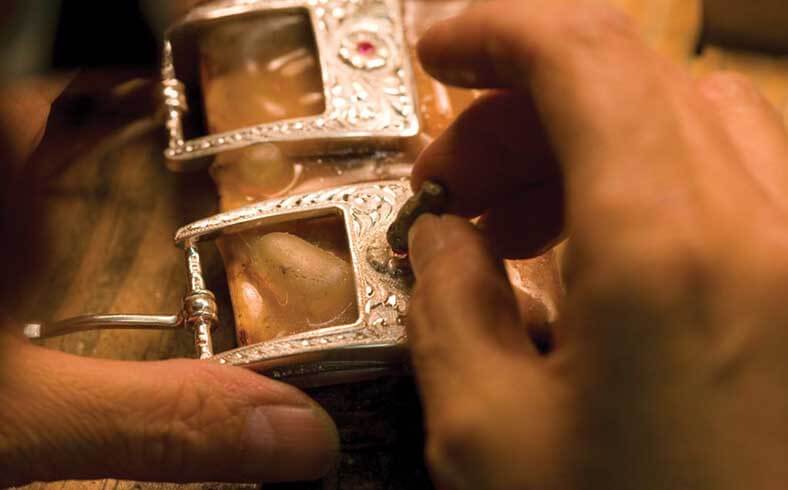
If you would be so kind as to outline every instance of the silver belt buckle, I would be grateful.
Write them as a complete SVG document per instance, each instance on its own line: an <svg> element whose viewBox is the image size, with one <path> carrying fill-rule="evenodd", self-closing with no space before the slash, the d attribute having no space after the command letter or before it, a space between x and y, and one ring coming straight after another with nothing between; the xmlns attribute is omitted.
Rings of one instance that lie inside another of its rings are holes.
<svg viewBox="0 0 788 490"><path fill-rule="evenodd" d="M197 357L213 362L249 368L277 378L290 378L302 384L322 384L355 379L391 370L404 360L406 338L404 320L407 309L411 277L408 267L391 254L384 235L398 210L411 193L407 184L399 180L340 187L265 201L217 215L189 224L176 232L175 243L184 248L186 259L187 287L181 312L171 315L86 315L48 324L32 323L25 326L25 335L30 338L44 338L92 329L132 328L141 329L187 329L194 334ZM199 249L199 243L257 227L325 216L339 216L343 223L351 258L358 318L353 323L314 330L214 354L211 337L213 330L219 326L216 301L204 281Z"/></svg>
<svg viewBox="0 0 788 490"><path fill-rule="evenodd" d="M408 182L391 180L343 186L263 201L188 224L176 232L175 241L186 253L187 289L181 311L173 315L89 315L47 324L28 324L24 331L29 338L40 338L98 328L187 329L194 333L197 356L205 361L244 367L303 385L329 384L374 376L404 365L406 337L404 323L412 278L406 260L392 253L386 241L386 231L411 193ZM310 149L320 154L345 153L360 144L367 150L398 143L419 133L419 121L415 111L415 93L398 0L239 0L215 2L195 9L167 32L163 62L163 88L170 144L164 153L174 171L189 171L205 166L207 156L259 143L311 142ZM213 352L212 331L219 326L216 301L204 281L199 249L200 243L265 226L329 216L338 217L344 227L355 286L357 318L351 323L312 330L219 353ZM190 115L188 94L193 92L196 74L189 57L194 55L194 39L202 26L243 17L296 11L307 14L311 22L320 60L326 110L323 114L252 126L219 134L184 134L185 121Z"/></svg>
<svg viewBox="0 0 788 490"><path fill-rule="evenodd" d="M414 78L404 34L400 0L236 0L216 2L197 8L168 30L164 44L162 71L169 143L165 154L172 170L183 171L204 167L206 156L259 143L277 143L287 148L287 143L296 141L309 148L310 153L346 152L354 146L373 147L385 146L418 135L420 127L416 111ZM251 126L217 134L204 134L204 129L186 131L186 126L201 128L199 111L189 109L201 104L191 96L198 91L196 63L197 39L202 29L215 24L248 17L274 15L294 12L302 12L310 20L319 59L325 106L323 114Z"/></svg>
<svg viewBox="0 0 788 490"><path fill-rule="evenodd" d="M339 217L343 223L351 259L356 298L357 318L353 323L317 329L299 334L241 347L209 357L214 361L266 372L275 377L299 377L319 375L339 379L343 371L371 374L402 360L405 341L404 319L407 309L411 276L408 268L391 255L385 238L386 230L396 216L398 210L411 193L407 184L398 180L340 187L263 202L210 217L183 227L177 232L175 241L193 250L198 242L258 227L290 221L332 216Z"/></svg>

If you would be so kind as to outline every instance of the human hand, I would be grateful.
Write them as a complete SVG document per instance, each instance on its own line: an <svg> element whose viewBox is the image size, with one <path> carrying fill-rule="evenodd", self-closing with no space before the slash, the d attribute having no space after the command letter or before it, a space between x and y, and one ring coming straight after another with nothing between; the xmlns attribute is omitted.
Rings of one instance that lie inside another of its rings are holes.
<svg viewBox="0 0 788 490"><path fill-rule="evenodd" d="M420 42L420 56L427 70L443 82L468 87L502 89L479 100L421 155L414 171L414 188L427 178L446 183L454 199L452 212L466 216L484 215L478 229L456 216L423 216L411 230L411 257L416 275L408 326L414 364L424 400L428 437L427 457L441 489L548 489L785 488L788 484L788 313L784 297L788 279L788 143L781 118L749 83L733 74L719 74L697 81L646 47L627 18L597 1L487 2L432 28ZM566 254L566 295L552 350L544 356L534 350L498 257L530 257L552 245L565 234L571 238Z"/></svg>
<svg viewBox="0 0 788 490"><path fill-rule="evenodd" d="M268 481L318 478L330 469L339 452L336 429L326 413L299 390L242 369L189 360L136 363L82 358L37 347L11 332L22 332L21 326L0 316L0 488L34 481L109 477L161 481ZM0 87L0 154L3 158L4 185L15 181L10 177L21 168L43 135L52 102L63 88L63 83L21 82ZM5 234L3 262L19 260L19 248L31 246L15 235ZM0 304L10 301L7 293Z"/></svg>

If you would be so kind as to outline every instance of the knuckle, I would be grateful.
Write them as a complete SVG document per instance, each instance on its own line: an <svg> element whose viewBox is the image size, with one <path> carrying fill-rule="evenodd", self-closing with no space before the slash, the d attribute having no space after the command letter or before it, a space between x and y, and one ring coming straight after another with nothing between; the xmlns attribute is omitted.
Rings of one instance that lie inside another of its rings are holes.
<svg viewBox="0 0 788 490"><path fill-rule="evenodd" d="M189 382L179 381L173 390L169 391L163 398L159 406L154 409L144 427L142 436L140 441L132 441L139 446L131 450L139 452L141 464L151 467L167 467L179 473L185 471L186 459L184 455L186 442L192 427L193 417L202 403L202 397L193 393Z"/></svg>
<svg viewBox="0 0 788 490"><path fill-rule="evenodd" d="M747 77L739 73L730 71L718 71L705 76L698 81L698 87L702 94L710 99L715 100L746 97L751 98L759 96L759 92L754 83Z"/></svg>
<svg viewBox="0 0 788 490"><path fill-rule="evenodd" d="M233 434L232 427L233 421L239 419L226 397L216 396L222 388L216 386L222 382L215 379L216 375L210 366L201 366L190 363L188 370L178 371L186 374L179 377L176 383L170 386L150 412L139 440L132 442L138 446L131 449L139 454L140 463L149 468L166 468L169 474L186 474L204 462L212 447L221 442L221 438ZM216 424L222 424L226 430L216 431Z"/></svg>
<svg viewBox="0 0 788 490"><path fill-rule="evenodd" d="M486 15L482 15L482 26L486 52L497 71L508 76L519 75L533 63L559 61L564 65L569 58L576 62L580 56L586 57L590 54L595 58L608 57L612 51L623 52L641 39L637 27L632 19L619 9L597 0L566 2L538 1L535 5L519 0L512 0L505 5L510 15L500 16L500 3L492 2L486 8ZM529 35L523 35L523 25L528 26Z"/></svg>
<svg viewBox="0 0 788 490"><path fill-rule="evenodd" d="M596 2L583 2L579 5L573 4L569 7L564 9L559 17L553 17L553 26L557 31L558 39L564 39L569 47L589 47L594 48L618 43L622 40L629 41L637 37L637 29L632 19L620 10L612 6Z"/></svg>
<svg viewBox="0 0 788 490"><path fill-rule="evenodd" d="M481 411L471 402L454 404L442 413L438 420L434 420L429 429L426 453L428 464L433 467L459 469L464 468L470 462L475 461L483 448L482 433L481 427L485 427L485 420Z"/></svg>
<svg viewBox="0 0 788 490"><path fill-rule="evenodd" d="M715 72L701 79L696 84L697 90L701 97L724 114L728 114L737 125L744 121L758 121L760 129L766 129L769 125L763 126L763 122L768 122L782 130L782 119L780 113L759 88L753 80L744 75L734 72Z"/></svg>
<svg viewBox="0 0 788 490"><path fill-rule="evenodd" d="M645 233L641 230L628 239L620 239L608 245L606 250L591 254L580 262L575 262L577 282L586 306L593 311L620 314L622 308L635 308L644 313L651 312L657 313L669 311L682 301L695 301L710 273L709 258L688 240L672 237L664 233Z"/></svg>

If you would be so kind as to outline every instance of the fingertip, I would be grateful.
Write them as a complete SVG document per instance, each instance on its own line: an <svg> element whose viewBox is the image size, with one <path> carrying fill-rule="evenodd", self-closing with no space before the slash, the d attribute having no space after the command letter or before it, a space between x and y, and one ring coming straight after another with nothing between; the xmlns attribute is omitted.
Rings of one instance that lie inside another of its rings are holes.
<svg viewBox="0 0 788 490"><path fill-rule="evenodd" d="M340 453L340 439L336 425L325 409L302 391L293 386L245 369L229 366L208 365L200 368L212 370L219 376L216 392L223 391L225 396L240 398L239 403L249 407L240 436L240 471L247 480L271 482L319 479L324 476L336 466ZM202 361L191 361L204 365ZM216 448L219 453L223 448Z"/></svg>
<svg viewBox="0 0 788 490"><path fill-rule="evenodd" d="M435 39L440 37L440 33L445 23L452 19L444 19L433 24L422 34L417 43L416 50L419 61L425 70L429 70L436 61L441 59L435 53L437 45Z"/></svg>
<svg viewBox="0 0 788 490"><path fill-rule="evenodd" d="M297 407L282 405L266 405L254 408L247 417L242 440L242 471L247 477L260 481L272 481L314 480L324 476L336 466L340 453L340 442L338 432L332 418L318 405L307 407Z"/></svg>
<svg viewBox="0 0 788 490"><path fill-rule="evenodd" d="M510 17L520 16L520 6L518 1L499 2L483 2L469 7L458 15L435 23L423 34L417 46L418 57L425 71L445 84L467 88L522 87L521 81L520 59L516 50L511 49L513 44L510 33L513 29L519 32L520 23L508 21ZM501 9L509 10L510 16L501 16ZM512 39L516 41L520 38L516 36Z"/></svg>
<svg viewBox="0 0 788 490"><path fill-rule="evenodd" d="M490 82L484 82L480 74L484 59L477 56L468 56L469 47L458 49L456 38L459 26L463 24L466 13L440 21L432 25L422 36L417 45L417 52L420 63L428 74L445 84L462 87L474 88Z"/></svg>
<svg viewBox="0 0 788 490"><path fill-rule="evenodd" d="M27 354L44 372L35 372L35 387L20 392L18 403L29 404L27 417L19 424L36 423L34 433L42 435L43 446L37 449L57 463L57 477L82 479L111 476L126 479L183 482L200 481L293 481L319 478L327 473L338 460L339 439L335 425L324 409L298 389L242 368L215 364L208 361L185 360L139 363L80 358L36 348ZM66 450L77 445L82 449L78 455ZM53 407L68 407L53 413ZM31 475L31 479L40 479L42 475Z"/></svg>
<svg viewBox="0 0 788 490"><path fill-rule="evenodd" d="M452 43L448 42L455 34L454 26L462 20L463 13L434 23L426 30L417 43L417 54L422 67L431 75L441 80L448 70L446 68L451 65L453 59L453 55L449 49Z"/></svg>
<svg viewBox="0 0 788 490"><path fill-rule="evenodd" d="M229 479L236 481L276 482L319 479L332 469L337 462L340 444L337 429L332 419L322 407L303 392L295 387L239 367L217 365L203 361L181 361L168 371L176 381L162 397L161 404L167 406L176 401L178 409L153 424L158 426L186 428L169 435L167 440L174 441L174 446L167 448L172 452L185 454L188 459L176 477L181 481ZM129 414L131 421L155 410L149 405ZM215 461L216 467L206 467L205 461ZM165 468L165 477L172 478L172 473ZM192 394L183 392L193 390Z"/></svg>
<svg viewBox="0 0 788 490"><path fill-rule="evenodd" d="M440 218L433 214L422 214L414 223L408 233L409 254L411 265L417 277L432 259L436 255L440 253L444 245L443 237L438 232L440 225Z"/></svg>

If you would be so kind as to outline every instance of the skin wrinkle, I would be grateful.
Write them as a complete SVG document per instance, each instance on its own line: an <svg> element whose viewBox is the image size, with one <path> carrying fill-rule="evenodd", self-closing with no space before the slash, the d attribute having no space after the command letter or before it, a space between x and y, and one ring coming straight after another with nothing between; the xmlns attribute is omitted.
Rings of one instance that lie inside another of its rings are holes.
<svg viewBox="0 0 788 490"><path fill-rule="evenodd" d="M143 454L152 442L164 448L158 461L152 461L156 468L168 468L168 472L177 469L189 472L189 466L194 464L194 457L184 452L185 447L202 447L200 440L204 434L213 432L213 426L226 427L231 416L243 421L243 415L233 415L225 410L243 410L240 402L243 397L234 402L232 396L217 402L216 391L207 387L213 385L209 378L201 377L194 373L191 378L199 382L201 388L195 388L185 381L181 381L180 387L182 394L173 398L173 405L160 405L157 400L141 399L144 403L159 407L157 411L150 412L155 425L145 424L142 430L135 430L136 435L128 439L132 451L139 452L126 454ZM113 451L113 456L117 456L117 463L113 463L114 457L105 462L116 474L121 475L141 470L129 466L129 462L117 451ZM45 471L40 468L33 469L31 474L67 474L69 470L65 468L52 467ZM113 436L113 440L107 439L102 446L119 448L124 443ZM109 429L106 434L130 434L124 427ZM200 417L207 411L216 414L215 418L207 419L212 422L207 424ZM52 394L52 399L67 403L69 395ZM86 414L95 413L112 414L100 408L82 410ZM81 420L79 427L100 427L103 425ZM82 440L81 429L76 427L72 440ZM112 396L97 395L86 398L98 401ZM110 420L127 420L122 414L117 417L109 415ZM231 443L240 436L228 436L226 442ZM50 409L63 413L64 409L53 407ZM161 425L161 420L171 420L169 424ZM152 462L143 458L141 465ZM206 366L206 371L212 371L216 368ZM238 394L242 395L245 388L240 388ZM233 434L224 430L220 434ZM223 413L215 413L218 407ZM85 451L84 455L89 456L90 451ZM88 382L87 389L93 385ZM253 375L245 373L244 377Z"/></svg>
<svg viewBox="0 0 788 490"><path fill-rule="evenodd" d="M106 402L101 390L88 381L78 377L68 380L71 371L64 373L67 377L61 384L53 385L45 382L37 384L39 388L52 389L50 393L44 395L38 394L33 399L49 400L55 404L48 407L42 407L44 411L54 414L64 414L59 417L54 417L48 420L57 422L57 426L61 431L65 426L69 429L62 435L75 444L85 440L96 439L102 441L101 446L106 447L113 447L115 439L112 435L117 432L119 420L117 410ZM69 471L66 467L55 467L52 471L52 475L63 474ZM43 367L40 376L45 377L49 362L44 360L39 364ZM90 455L89 448L84 448L79 454ZM105 418L99 418L97 414L106 414ZM80 393L80 397L76 398L74 393ZM62 417L66 416L65 425ZM52 450L56 450L53 444ZM39 351L39 355L44 353Z"/></svg>
<svg viewBox="0 0 788 490"><path fill-rule="evenodd" d="M211 428L202 424L201 416L204 411L214 414L217 406L211 406L212 410L205 410L210 399L202 384L193 382L193 378L178 383L176 389L172 391L173 395L162 406L164 414L159 411L157 419L164 422L162 426L153 425L154 440L161 450L159 462L154 461L154 466L172 468L176 474L182 473L190 456L184 453L185 441L192 437L199 438L200 433ZM226 413L219 412L215 414L214 422L221 424L227 421ZM143 448L148 445L148 441L143 439ZM219 408L223 408L219 403Z"/></svg>
<svg viewBox="0 0 788 490"><path fill-rule="evenodd" d="M31 434L25 430L23 423L26 411L13 402L14 396L7 399L0 397L0 404L5 407L3 417L6 421L0 424L0 470L0 474L10 474L12 470L17 471L24 477L30 478L34 475L38 475L46 472L46 470L36 471L36 465L40 464L39 459L33 455L34 446L31 442ZM3 387L2 393L6 392L7 388ZM18 459L20 463L17 467L15 463Z"/></svg>
<svg viewBox="0 0 788 490"><path fill-rule="evenodd" d="M51 432L47 432L48 425L44 420L37 418L20 417L16 422L17 427L21 427L22 431L16 435L27 441L27 457L23 449L21 456L14 451L10 459L17 465L20 461L31 469L29 475L36 475L40 478L51 478L68 470L60 461L42 457L46 452L53 451L57 449ZM59 419L56 435L73 443L76 460L82 458L82 446L79 442L87 432L82 429L72 419ZM33 408L39 411L58 413L58 409L51 406L39 405L34 407L24 407L26 412ZM25 428L25 419L28 419Z"/></svg>
<svg viewBox="0 0 788 490"><path fill-rule="evenodd" d="M776 134L768 139L770 152L764 152L764 156L774 152L782 152L788 154L788 149L785 143L786 128L782 123L782 118L776 110L755 87L752 82L740 75L729 73L723 73L710 76L698 82L698 88L712 106L724 119L737 118L741 124L741 118L747 119L755 117L758 121L752 120L753 128L762 131L765 125L767 130L774 128ZM731 145L730 151L736 152L738 161L742 162L742 169L747 175L761 190L764 198L779 206L784 214L787 209L788 203L784 202L783 194L771 183L760 176L755 166L744 164L754 160L752 152L746 152L741 148ZM736 137L736 133L730 124L722 124L727 137ZM746 99L751 103L742 107L736 102L740 99ZM786 180L782 179L780 183L785 184ZM752 110L753 106L757 107L756 111Z"/></svg>
<svg viewBox="0 0 788 490"><path fill-rule="evenodd" d="M185 468L191 465L198 464L205 457L200 455L200 451L192 454L183 450L188 447L199 448L205 446L207 434L215 434L229 443L239 439L240 431L233 427L240 425L238 420L244 417L237 415L228 415L221 410L221 404L218 410L216 404L208 404L206 395L197 395L197 402L187 402L187 406L194 406L192 415L185 415L178 409L178 417L173 417L173 422L171 426L164 426L161 430L165 451L162 463L156 466L165 467L173 469L175 474L183 473ZM211 413L212 417L206 421L204 415L200 411ZM213 427L218 426L225 428L220 432L216 432Z"/></svg>

